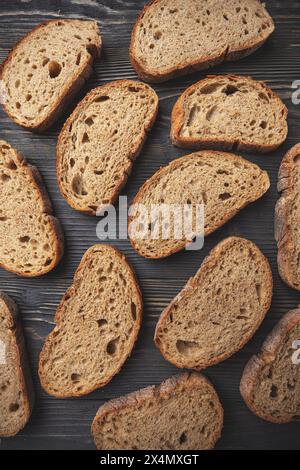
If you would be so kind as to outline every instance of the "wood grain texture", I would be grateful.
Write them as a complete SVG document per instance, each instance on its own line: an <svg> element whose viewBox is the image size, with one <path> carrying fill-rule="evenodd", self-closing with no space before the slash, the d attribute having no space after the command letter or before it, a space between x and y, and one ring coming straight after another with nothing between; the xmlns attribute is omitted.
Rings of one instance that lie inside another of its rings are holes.
<svg viewBox="0 0 300 470"><path fill-rule="evenodd" d="M96 86L118 78L137 78L129 62L128 49L131 30L137 15L146 1L116 0L17 0L0 3L0 62L4 59L10 49L19 38L42 21L60 16L64 17L94 19L99 20L103 39L103 56L101 61L96 61L94 73L76 100L53 129L41 136L34 135L12 123L4 113L0 111L0 137L7 140L24 154L29 161L38 167L43 176L53 202L55 214L60 218L66 234L66 252L62 261L56 269L42 278L25 280L0 269L0 287L17 301L22 315L37 395L36 404L31 421L17 437L0 440L0 449L94 449L90 433L90 425L98 407L107 400L148 385L158 383L178 370L165 361L153 344L154 327L160 313L198 268L202 260L217 242L230 235L244 236L257 243L271 263L274 277L274 295L271 309L254 339L240 352L226 362L210 368L205 373L218 389L225 411L225 427L217 449L300 449L300 423L279 426L261 421L248 410L239 393L239 383L243 368L250 357L259 350L264 338L284 313L300 304L300 294L287 287L279 278L276 261L276 245L273 232L274 206L279 196L276 189L278 167L285 152L300 140L300 106L293 105L291 99L293 80L300 80L300 5L298 0L267 0L267 6L276 23L276 30L266 45L253 55L236 63L230 63L214 68L212 73L231 73L251 76L256 79L265 80L281 97L289 109L289 134L287 142L277 151L266 156L242 155L268 171L272 187L261 200L245 209L222 228L207 238L203 250L196 252L182 252L164 260L146 260L136 254L127 240L113 242L127 257L132 264L140 281L145 303L145 309L142 330L132 355L122 370L109 385L84 398L60 400L49 397L42 391L37 376L38 357L45 337L53 327L53 316L63 294L71 282L75 270L85 250L98 241L96 235L97 219L77 213L69 207L59 193L55 171L55 149L57 136L66 117L86 92ZM158 119L123 191L131 200L141 184L161 166L189 152L172 147L169 138L171 109L180 93L189 85L205 77L206 72L198 73L154 87L160 97L160 111Z"/></svg>

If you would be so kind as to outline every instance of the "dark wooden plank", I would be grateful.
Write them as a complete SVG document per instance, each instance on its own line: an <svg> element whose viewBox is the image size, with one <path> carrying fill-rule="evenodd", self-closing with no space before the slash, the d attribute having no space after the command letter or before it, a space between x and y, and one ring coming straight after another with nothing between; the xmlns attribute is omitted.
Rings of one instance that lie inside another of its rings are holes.
<svg viewBox="0 0 300 470"><path fill-rule="evenodd" d="M183 252L164 260L153 261L145 260L137 255L126 240L111 242L122 250L135 268L143 291L145 310L142 330L132 355L120 373L108 386L86 397L74 400L57 400L46 395L41 389L37 376L38 358L44 339L53 326L53 315L62 295L71 282L73 274L85 249L97 242L96 231L97 219L79 214L72 210L60 196L55 175L55 154L56 138L65 118L81 97L91 88L117 78L137 78L127 56L130 34L136 16L146 1L116 0L22 0L0 3L0 62L19 38L43 20L60 16L97 19L100 23L104 44L103 58L95 64L95 72L73 104L53 129L41 136L34 135L14 125L1 110L0 115L1 138L7 139L24 153L28 159L39 167L51 195L55 211L62 221L66 236L66 253L58 268L43 278L23 280L0 269L0 287L12 296L21 308L37 396L37 402L31 421L21 433L14 438L0 440L0 449L93 449L93 444L90 437L90 424L99 405L109 399L153 383L158 383L178 370L165 361L153 345L153 335L156 322L161 311L196 271L204 257L217 242L232 234L248 237L259 245L270 261L274 276L274 296L271 310L259 331L243 350L229 360L206 371L218 390L225 409L225 427L218 449L300 449L299 422L282 427L260 421L245 406L240 396L238 386L244 365L252 354L257 351L264 337L286 311L298 305L300 297L279 280L276 262L276 246L273 234L274 206L278 197L276 186L277 173L283 153L299 140L300 106L291 104L292 82L300 78L300 6L297 0L284 1L268 0L267 5L277 24L276 32L264 47L253 55L239 62L224 64L214 69L213 73L237 73L264 80L278 92L289 109L289 137L284 146L273 154L264 156L247 155L248 159L261 165L270 175L271 189L259 202L247 208L217 232L206 239L204 248L199 252ZM160 96L160 114L123 193L131 199L141 184L161 166L186 152L172 146L169 140L170 113L177 96L189 85L205 76L206 72L198 73L154 87Z"/></svg>

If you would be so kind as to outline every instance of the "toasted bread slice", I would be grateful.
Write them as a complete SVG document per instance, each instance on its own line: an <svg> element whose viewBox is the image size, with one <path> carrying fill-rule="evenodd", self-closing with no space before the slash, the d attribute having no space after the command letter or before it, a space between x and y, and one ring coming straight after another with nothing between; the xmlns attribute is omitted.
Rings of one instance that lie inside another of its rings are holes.
<svg viewBox="0 0 300 470"><path fill-rule="evenodd" d="M272 151L279 147L286 139L288 131L287 122L287 109L279 97L268 87L264 83L256 81L248 77L227 75L225 76L211 76L191 86L180 96L173 109L172 115L171 139L176 146L193 149L212 148L228 150L234 149L259 152L263 153Z"/></svg>
<svg viewBox="0 0 300 470"><path fill-rule="evenodd" d="M152 0L145 7L139 16L132 33L130 52L131 62L137 73L143 80L151 82L161 82L177 76L208 68L224 61L237 60L250 54L259 48L274 31L274 22L259 0Z"/></svg>
<svg viewBox="0 0 300 470"><path fill-rule="evenodd" d="M26 424L30 417L34 403L34 395L33 388L21 325L18 319L18 310L16 304L4 293L0 291L0 418L0 437L13 436L17 434Z"/></svg>
<svg viewBox="0 0 300 470"><path fill-rule="evenodd" d="M51 204L37 168L26 163L22 156L5 141L0 141L0 177L1 181L0 190L0 266L21 276L31 277L43 275L53 269L59 261L63 253L63 233L58 219L52 216Z"/></svg>
<svg viewBox="0 0 300 470"><path fill-rule="evenodd" d="M259 354L252 357L246 366L241 380L240 389L242 395L248 407L258 416L265 420L275 423L288 423L294 420L299 420L300 412L300 356L299 352L300 344L300 308L288 312L278 323L265 341Z"/></svg>
<svg viewBox="0 0 300 470"><path fill-rule="evenodd" d="M236 155L217 151L203 151L185 156L173 161L167 166L162 168L146 181L137 194L133 202L133 209L143 205L144 211L131 210L129 220L129 236L133 247L140 255L150 258L160 258L168 256L182 249L192 240L187 237L193 235L198 236L207 235L216 230L248 204L257 200L269 189L270 183L268 174L256 165ZM155 206L159 207L174 208L178 207L180 214L176 216L169 215L167 222L159 213L152 212ZM188 216L184 214L187 206L194 212L190 235L185 229ZM204 225L200 224L201 220L197 221L196 215L198 206L202 203L204 208ZM168 232L162 228L168 223ZM178 222L183 221L182 227L178 226Z"/></svg>
<svg viewBox="0 0 300 470"><path fill-rule="evenodd" d="M248 240L236 237L229 237L217 245L209 254L194 277L190 279L185 287L162 313L157 325L155 335L155 341L163 356L178 367L200 370L225 360L241 349L248 342L259 327L270 307L272 295L272 273L268 262L256 245Z"/></svg>
<svg viewBox="0 0 300 470"><path fill-rule="evenodd" d="M169 378L158 386L151 386L128 395L108 402L99 408L92 425L92 434L96 445L99 450L198 450L212 449L220 437L223 424L223 409L216 392L210 382L202 375L195 373L189 374L186 373Z"/></svg>
<svg viewBox="0 0 300 470"><path fill-rule="evenodd" d="M83 257L75 274L73 283L64 296L57 310L55 317L56 326L47 338L40 356L40 363L39 372L41 383L46 392L57 397L68 397L85 395L107 384L120 369L132 350L140 328L142 312L142 303L140 291L133 272L120 252L111 246L98 244L88 249Z"/></svg>
<svg viewBox="0 0 300 470"><path fill-rule="evenodd" d="M28 129L41 132L52 125L67 104L83 85L92 72L92 65L94 58L100 55L101 43L98 27L96 21L87 21L68 19L56 19L41 24L35 28L16 44L0 68L0 79L2 83L2 99L4 110L14 122Z"/></svg>
<svg viewBox="0 0 300 470"><path fill-rule="evenodd" d="M126 182L131 170L134 160L138 155L155 120L158 109L158 98L154 90L144 83L128 80L119 80L94 89L81 101L73 113L66 122L59 137L57 149L57 174L61 193L70 205L76 210L93 215L104 206L114 203L119 193Z"/></svg>

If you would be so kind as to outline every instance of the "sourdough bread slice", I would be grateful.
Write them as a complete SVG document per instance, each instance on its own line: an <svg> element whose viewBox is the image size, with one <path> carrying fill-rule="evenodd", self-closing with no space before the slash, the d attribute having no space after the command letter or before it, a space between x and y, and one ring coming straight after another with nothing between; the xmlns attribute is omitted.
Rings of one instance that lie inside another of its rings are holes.
<svg viewBox="0 0 300 470"><path fill-rule="evenodd" d="M151 386L114 400L109 401L99 408L92 425L92 434L96 445L99 450L196 450L212 449L220 437L223 424L223 409L216 392L210 382L202 375L195 373L189 374L185 373L180 375L171 377L158 386Z"/></svg>
<svg viewBox="0 0 300 470"><path fill-rule="evenodd" d="M16 44L2 65L0 71L0 79L2 83L2 98L4 110L14 122L28 129L41 132L52 125L66 105L83 85L92 72L92 65L94 58L100 55L101 41L97 24L93 21L59 19L45 22L35 28Z"/></svg>
<svg viewBox="0 0 300 470"><path fill-rule="evenodd" d="M129 219L129 236L133 247L140 255L150 258L160 258L168 256L184 248L192 239L188 236L195 235L208 235L220 227L248 204L257 200L269 189L270 183L267 173L254 164L236 155L222 152L210 151L203 151L185 156L173 161L167 166L162 168L151 177L139 190L134 200ZM163 216L163 207L176 209L176 204L179 212L176 216L171 213L167 220ZM204 228L197 216L197 206L202 203L204 208ZM185 223L189 221L189 216L184 212L189 208L193 218L191 234L187 232ZM152 210L155 206L160 207L161 211L156 213ZM144 210L139 210L139 204Z"/></svg>
<svg viewBox="0 0 300 470"><path fill-rule="evenodd" d="M63 253L63 233L58 219L52 216L51 204L37 168L26 163L22 156L5 141L0 139L0 266L21 276L33 277L42 275L53 269L58 263Z"/></svg>
<svg viewBox="0 0 300 470"><path fill-rule="evenodd" d="M144 83L128 80L119 80L94 89L81 101L73 113L66 122L59 137L57 149L57 174L61 193L70 205L75 209L92 215L96 215L97 209L113 203L126 182L134 161L142 148L148 132L154 123L158 110L158 98L154 90Z"/></svg>
<svg viewBox="0 0 300 470"><path fill-rule="evenodd" d="M300 414L300 372L299 355L297 352L300 342L300 308L288 312L280 321L266 339L259 354L252 357L246 366L241 380L240 389L242 395L248 407L257 415L263 419L276 423L287 423L295 420L299 420Z"/></svg>
<svg viewBox="0 0 300 470"><path fill-rule="evenodd" d="M287 123L287 109L279 97L263 83L247 77L227 75L225 76L210 76L191 86L180 96L173 109L172 114L171 141L176 145L180 147L196 149L207 148L217 148L226 150L235 149L266 153L274 150L286 140L288 130Z"/></svg>
<svg viewBox="0 0 300 470"><path fill-rule="evenodd" d="M46 392L57 397L81 396L107 384L120 369L132 350L140 328L142 312L142 303L140 291L133 272L120 252L111 246L98 244L92 247L85 253L74 276L73 283L64 296L56 312L55 319L56 326L47 338L40 356L40 363L39 372L41 383Z"/></svg>
<svg viewBox="0 0 300 470"><path fill-rule="evenodd" d="M30 417L34 402L34 395L33 388L21 325L18 319L18 310L16 304L4 293L0 291L0 437L15 435L25 426Z"/></svg>
<svg viewBox="0 0 300 470"><path fill-rule="evenodd" d="M241 349L251 338L263 320L270 307L272 295L272 273L268 262L256 245L248 240L236 237L229 237L217 245L209 254L194 277L190 279L185 287L162 313L157 325L155 335L155 342L164 357L178 367L200 370L225 360Z"/></svg>
<svg viewBox="0 0 300 470"><path fill-rule="evenodd" d="M278 268L282 279L291 287L300 291L300 236L299 232L300 214L300 143L292 148L284 157L279 170L278 185L278 190L281 194L281 198L277 202L275 210L275 236L278 247Z"/></svg>
<svg viewBox="0 0 300 470"><path fill-rule="evenodd" d="M259 0L152 0L145 7L139 16L133 30L131 39L130 54L132 64L138 74L143 80L151 82L161 82L177 76L182 75L213 66L227 60L237 60L250 54L262 45L274 30L273 20Z"/></svg>

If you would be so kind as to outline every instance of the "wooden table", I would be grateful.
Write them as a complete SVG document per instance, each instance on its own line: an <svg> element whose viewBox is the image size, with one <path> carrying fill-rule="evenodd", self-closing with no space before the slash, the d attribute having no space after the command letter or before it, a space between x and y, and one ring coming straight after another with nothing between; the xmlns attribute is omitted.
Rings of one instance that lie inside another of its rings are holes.
<svg viewBox="0 0 300 470"><path fill-rule="evenodd" d="M243 350L230 359L205 371L218 390L225 409L225 427L217 449L300 449L300 424L274 425L261 421L247 409L239 393L239 383L243 368L250 356L257 351L266 335L286 311L297 306L300 300L300 294L287 287L279 278L276 262L276 246L273 233L274 206L278 197L276 189L277 172L284 152L300 140L300 106L293 105L291 99L293 80L300 80L300 5L298 0L268 0L266 4L276 23L276 31L264 47L250 57L235 63L228 63L214 69L213 73L237 73L266 81L281 97L289 109L289 138L277 152L265 156L247 155L248 159L262 166L269 174L272 183L269 192L258 202L245 209L222 228L206 239L204 249L198 252L182 252L165 260L150 261L138 256L127 241L114 241L114 245L121 249L133 266L140 282L145 302L143 326L136 347L120 373L107 386L84 398L59 400L47 396L41 389L37 374L39 353L46 336L53 327L53 315L64 292L70 284L75 270L85 250L98 241L96 235L97 218L82 215L70 208L59 193L55 171L55 148L58 133L71 108L67 109L64 116L52 129L41 136L34 135L12 123L4 113L0 111L0 136L22 151L29 161L38 167L43 176L53 202L55 213L62 222L66 237L66 249L64 257L56 270L41 278L25 280L0 269L0 287L16 300L21 309L37 397L36 405L30 422L17 437L0 440L0 449L94 449L90 434L90 425L99 406L107 400L151 384L156 384L179 370L166 362L154 346L152 339L157 318L162 310L195 272L208 252L217 242L230 235L244 236L258 244L270 261L274 277L274 294L272 307L259 331ZM77 102L92 88L115 79L136 77L127 55L131 30L138 13L146 1L122 0L15 0L11 2L0 0L0 60L2 61L15 42L35 26L46 19L62 17L96 19L100 23L104 46L102 59L95 64L95 72L77 98ZM141 184L161 166L188 152L173 147L169 141L170 113L176 98L189 85L205 76L205 72L198 73L154 87L160 98L160 111L158 119L140 156L134 166L133 172L123 193L132 198Z"/></svg>

